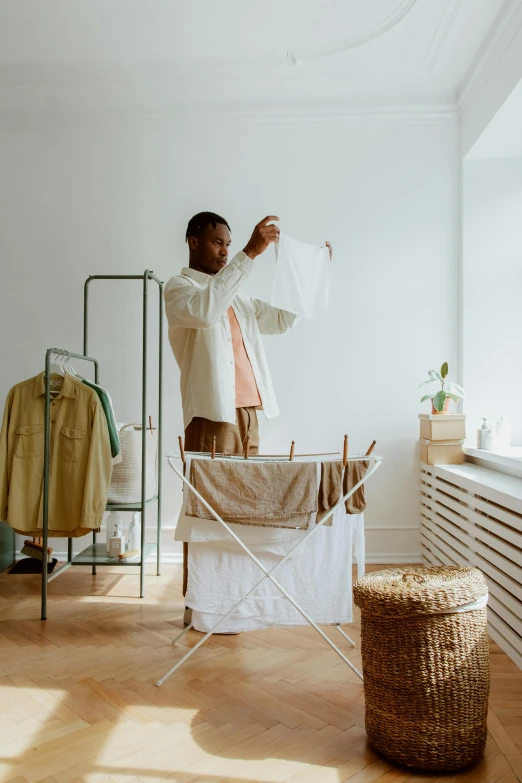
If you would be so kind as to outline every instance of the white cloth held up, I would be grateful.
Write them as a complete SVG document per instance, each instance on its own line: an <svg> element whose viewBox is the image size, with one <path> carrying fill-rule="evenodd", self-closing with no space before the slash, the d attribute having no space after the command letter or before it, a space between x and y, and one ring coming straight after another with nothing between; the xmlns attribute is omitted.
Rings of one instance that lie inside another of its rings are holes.
<svg viewBox="0 0 522 783"><path fill-rule="evenodd" d="M306 318L314 318L329 309L331 294L330 276L331 264L328 247L316 247L294 239L281 231L279 242L274 244L276 257L276 271L270 303L273 306Z"/></svg>

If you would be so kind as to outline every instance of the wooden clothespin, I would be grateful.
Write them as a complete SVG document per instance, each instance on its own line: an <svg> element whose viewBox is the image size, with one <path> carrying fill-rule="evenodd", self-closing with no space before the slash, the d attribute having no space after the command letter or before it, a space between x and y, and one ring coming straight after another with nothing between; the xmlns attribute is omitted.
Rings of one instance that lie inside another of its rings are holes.
<svg viewBox="0 0 522 783"><path fill-rule="evenodd" d="M347 433L344 437L343 452L343 465L345 468L348 462L348 437Z"/></svg>
<svg viewBox="0 0 522 783"><path fill-rule="evenodd" d="M373 441L368 450L366 453L366 456L370 456L373 451L376 444L376 440L373 440Z"/></svg>
<svg viewBox="0 0 522 783"><path fill-rule="evenodd" d="M250 436L247 435L245 439L244 452L244 459L247 460L249 456L249 448Z"/></svg>
<svg viewBox="0 0 522 783"><path fill-rule="evenodd" d="M181 457L184 466L185 464L186 466L186 460L184 446L183 440L182 436L179 436L178 438Z"/></svg>
<svg viewBox="0 0 522 783"><path fill-rule="evenodd" d="M151 416L150 416L148 417L149 421L149 428L152 434L153 431L152 418Z"/></svg>
<svg viewBox="0 0 522 783"><path fill-rule="evenodd" d="M212 459L215 459L216 453L216 436L213 436L212 445L212 450L211 455Z"/></svg>
<svg viewBox="0 0 522 783"><path fill-rule="evenodd" d="M294 457L295 449L295 442L296 441L292 440L291 445L289 459L289 461L293 461Z"/></svg>

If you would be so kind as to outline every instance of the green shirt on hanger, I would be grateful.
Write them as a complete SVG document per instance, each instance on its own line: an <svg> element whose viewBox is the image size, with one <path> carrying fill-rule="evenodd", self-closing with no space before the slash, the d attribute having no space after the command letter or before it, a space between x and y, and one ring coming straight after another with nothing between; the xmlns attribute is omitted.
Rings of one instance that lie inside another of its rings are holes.
<svg viewBox="0 0 522 783"><path fill-rule="evenodd" d="M96 392L101 403L103 411L106 417L113 460L113 464L117 464L122 461L121 450L121 446L110 399L108 394L104 388L87 380L83 379L82 383L88 386Z"/></svg>

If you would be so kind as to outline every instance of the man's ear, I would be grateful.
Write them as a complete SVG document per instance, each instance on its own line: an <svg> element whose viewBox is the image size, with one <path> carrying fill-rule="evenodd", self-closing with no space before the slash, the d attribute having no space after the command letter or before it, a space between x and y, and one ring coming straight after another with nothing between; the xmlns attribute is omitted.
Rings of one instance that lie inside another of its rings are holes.
<svg viewBox="0 0 522 783"><path fill-rule="evenodd" d="M189 249L193 251L196 251L198 247L198 240L197 238L193 236L189 236L187 241L188 243Z"/></svg>

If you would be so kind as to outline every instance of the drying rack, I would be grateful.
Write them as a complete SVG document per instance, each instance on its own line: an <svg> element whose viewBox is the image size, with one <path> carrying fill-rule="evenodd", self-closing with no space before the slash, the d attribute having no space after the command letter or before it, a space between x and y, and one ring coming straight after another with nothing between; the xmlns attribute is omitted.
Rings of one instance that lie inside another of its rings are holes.
<svg viewBox="0 0 522 783"><path fill-rule="evenodd" d="M179 438L180 451L166 456L169 465L187 487L252 560L263 573L263 577L222 617L215 624L157 683L159 687L196 652L236 610L241 605L253 595L265 579L269 579L272 583L314 629L362 681L363 675L278 581L274 578L274 574L290 557L298 548L303 546L333 515L376 471L382 462L382 457L373 455L375 440L364 456L348 457L348 437L344 436L343 465L346 469L348 462L364 462L373 463L359 482L352 487L324 516L320 521L310 525L304 536L292 546L283 558L269 571L248 547L200 494L186 476L187 456L191 459L228 461L242 459L260 462L303 461L322 461L339 459L339 454L295 455L295 441L291 444L290 455L249 455L249 438L245 440L244 455L225 455L216 453L216 439L213 438L212 453L185 452L182 437ZM173 639L174 645L193 627L192 622ZM339 625L333 625L353 648L355 644ZM181 460L184 465L181 471L176 465L174 460Z"/></svg>
<svg viewBox="0 0 522 783"><path fill-rule="evenodd" d="M47 616L47 593L48 583L72 566L92 566L93 576L97 571L97 566L116 566L121 567L140 566L140 597L144 597L145 565L148 558L156 553L156 573L160 576L161 554L162 465L163 382L163 283L148 269L141 275L96 275L88 277L84 284L83 339L83 355L57 348L47 348L45 363L45 407L44 440L43 515L43 545L41 611L41 619L45 620ZM48 564L47 547L48 538L50 412L50 361L52 355L87 361L94 365L95 383L99 381L98 360L88 355L89 303L89 285L94 280L135 280L143 282L143 297L142 320L143 329L142 352L142 455L141 500L135 504L106 504L106 511L141 511L141 554L139 560L120 560L107 555L105 543L97 543L97 532L93 530L93 543L78 554L73 556L73 540L69 537L67 562L51 574L47 573ZM154 281L158 286L159 293L158 368L158 451L157 494L146 500L146 457L147 401L148 335L148 281ZM147 505L157 501L157 542L152 544L145 541Z"/></svg>

